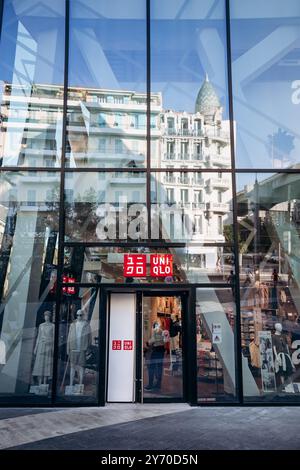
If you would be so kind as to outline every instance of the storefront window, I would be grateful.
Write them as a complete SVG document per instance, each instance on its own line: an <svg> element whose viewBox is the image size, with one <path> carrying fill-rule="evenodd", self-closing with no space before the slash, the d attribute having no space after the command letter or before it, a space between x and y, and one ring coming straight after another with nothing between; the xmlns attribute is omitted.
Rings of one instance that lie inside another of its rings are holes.
<svg viewBox="0 0 300 470"><path fill-rule="evenodd" d="M162 239L168 242L186 242L186 257L189 268L188 276L189 282L208 282L214 280L221 280L226 281L233 267L232 249L234 241L232 219L232 189L230 173L179 172L152 172L151 187L151 208L152 222L151 233L152 239Z"/></svg>
<svg viewBox="0 0 300 470"><path fill-rule="evenodd" d="M11 396L33 397L34 401L45 400L51 396L54 343L54 329L57 271L57 249L59 198L59 175L53 175L45 172L35 173L25 173L1 172L0 177L0 207L1 215L0 238L0 295L1 299L0 316L0 343L1 347L0 368L0 397ZM28 197L29 188L35 188L35 199Z"/></svg>
<svg viewBox="0 0 300 470"><path fill-rule="evenodd" d="M189 246L182 248L171 247L153 248L145 246L123 248L117 247L68 247L65 250L64 272L71 282L96 283L162 283L171 284L196 282L201 283L213 282L224 283L232 283L230 271L233 254L229 253L225 256L228 261L228 271L217 270L215 265L210 269L205 265L206 259L205 254L191 254ZM140 262L144 263L142 271L137 273L133 264ZM132 264L132 270L128 272L128 262ZM210 247L204 247L208 257ZM161 256L163 259L159 267ZM153 267L155 262L157 267Z"/></svg>
<svg viewBox="0 0 300 470"><path fill-rule="evenodd" d="M59 0L52 0L50 10L48 0L41 0L37 2L30 0L4 0L4 6L0 48L1 127L0 166L39 167L58 167L61 158L63 93L64 57L65 1Z"/></svg>
<svg viewBox="0 0 300 470"><path fill-rule="evenodd" d="M70 38L69 61L68 116L66 158L67 167L92 167L99 168L146 167L146 122L147 106L146 83L146 2L137 0L105 2L97 0L72 0L70 4Z"/></svg>
<svg viewBox="0 0 300 470"><path fill-rule="evenodd" d="M244 392L246 400L264 400L268 401L297 400L300 396L300 374L298 352L300 342L299 303L300 296L299 283L299 230L298 209L300 198L299 174L244 174L238 176L238 206L240 250L240 283Z"/></svg>
<svg viewBox="0 0 300 470"><path fill-rule="evenodd" d="M103 242L144 240L148 237L147 224L146 189L146 174L142 172L119 172L88 173L66 173L65 191L66 241L80 241L84 242L95 241Z"/></svg>
<svg viewBox="0 0 300 470"><path fill-rule="evenodd" d="M298 121L300 98L300 84L297 66L299 42L300 14L300 3L296 0L265 0L262 7L261 1L255 0L248 1L230 0L231 20L231 38L234 118L236 123L236 165L240 168L295 168L299 160L300 140L298 126Z"/></svg>
<svg viewBox="0 0 300 470"><path fill-rule="evenodd" d="M186 0L184 4L170 0L152 0L151 5L151 41L150 45L151 63L151 111L154 122L157 115L160 120L158 133L157 126L151 124L151 167L156 168L179 168L186 164L191 168L202 166L231 168L229 127L227 97L225 6L225 0L208 0L200 3L193 0Z"/></svg>
<svg viewBox="0 0 300 470"><path fill-rule="evenodd" d="M196 290L196 318L197 364L197 390L199 403L208 402L230 402L236 400L237 391L235 353L235 318L236 316L235 305L232 289L207 289L205 290L200 288Z"/></svg>
<svg viewBox="0 0 300 470"><path fill-rule="evenodd" d="M169 297L155 296L148 297L144 295L143 302L143 352L144 356L143 365L143 398L150 398L171 397L181 398L183 394L182 369L183 365L182 326L182 302L180 296L173 296Z"/></svg>
<svg viewBox="0 0 300 470"><path fill-rule="evenodd" d="M58 394L58 401L67 401L85 403L98 401L99 337L99 289L95 287L75 289L63 286L62 303L60 312L59 331L58 383L57 396Z"/></svg>

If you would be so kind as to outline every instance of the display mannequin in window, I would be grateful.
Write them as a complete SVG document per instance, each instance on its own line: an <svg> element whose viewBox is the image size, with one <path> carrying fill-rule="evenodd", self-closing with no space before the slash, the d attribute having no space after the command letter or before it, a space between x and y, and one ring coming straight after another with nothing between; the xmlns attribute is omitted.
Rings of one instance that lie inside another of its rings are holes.
<svg viewBox="0 0 300 470"><path fill-rule="evenodd" d="M38 377L39 385L46 384L48 380L52 375L53 360L54 340L54 325L51 321L51 311L44 311L44 322L39 325L38 334L34 351L35 358L33 370L32 375Z"/></svg>
<svg viewBox="0 0 300 470"><path fill-rule="evenodd" d="M282 332L282 325L279 323L275 323L275 332L272 338L275 368L276 375L280 377L281 384L284 384L293 372L295 368L292 362L289 351L288 346L287 340L285 336Z"/></svg>
<svg viewBox="0 0 300 470"><path fill-rule="evenodd" d="M91 344L91 331L89 323L84 319L84 310L78 310L76 314L76 320L71 324L68 336L67 343L67 353L69 357L70 363L70 386L74 386L75 372L77 370L80 385L84 384L83 383L84 371L86 359L86 354L88 349Z"/></svg>

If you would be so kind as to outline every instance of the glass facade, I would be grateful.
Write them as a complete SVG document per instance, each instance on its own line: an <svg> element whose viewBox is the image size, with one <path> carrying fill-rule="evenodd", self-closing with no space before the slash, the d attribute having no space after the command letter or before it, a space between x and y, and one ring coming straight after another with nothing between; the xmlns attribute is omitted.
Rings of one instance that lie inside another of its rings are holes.
<svg viewBox="0 0 300 470"><path fill-rule="evenodd" d="M300 103L300 79L297 72L300 29L300 8L297 0L240 1L236 0L175 1L167 0L52 0L50 9L47 0L1 0L0 75L1 94L0 139L0 403L105 404L110 384L116 383L111 367L128 354L127 369L133 376L129 395L133 401L186 401L194 404L223 403L300 403L300 264L300 220L298 107ZM122 303L116 294L127 294L128 329L117 330Z"/></svg>

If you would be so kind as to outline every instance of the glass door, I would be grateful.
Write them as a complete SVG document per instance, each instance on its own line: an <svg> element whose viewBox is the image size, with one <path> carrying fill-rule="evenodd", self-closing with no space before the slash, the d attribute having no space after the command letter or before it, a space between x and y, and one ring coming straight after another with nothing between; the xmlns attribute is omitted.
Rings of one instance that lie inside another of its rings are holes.
<svg viewBox="0 0 300 470"><path fill-rule="evenodd" d="M142 336L141 340L142 348L142 360L141 369L142 373L141 400L145 401L174 400L178 400L183 399L183 343L182 339L183 335L182 327L183 323L183 300L181 295L155 295L146 293L143 295L142 316Z"/></svg>

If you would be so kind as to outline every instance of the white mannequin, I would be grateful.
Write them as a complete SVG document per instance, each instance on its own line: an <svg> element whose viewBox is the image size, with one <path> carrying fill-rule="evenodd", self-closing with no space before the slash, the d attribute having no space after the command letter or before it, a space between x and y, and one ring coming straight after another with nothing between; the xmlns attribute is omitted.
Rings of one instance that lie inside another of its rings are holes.
<svg viewBox="0 0 300 470"><path fill-rule="evenodd" d="M76 367L78 367L77 368L79 375L79 382L81 386L83 382L84 368L81 366L75 366L74 368L71 364L70 379L70 386L73 386L75 374ZM83 326L84 319L83 316L83 312L82 310L78 310L76 314L77 317L76 322L78 325L78 323ZM77 330L77 325L76 326L76 335L78 336L78 340L80 337L80 329Z"/></svg>
<svg viewBox="0 0 300 470"><path fill-rule="evenodd" d="M74 383L75 371L77 370L79 378L79 384L83 386L83 381L85 365L85 360L86 352L91 343L91 332L89 323L85 320L84 315L84 310L79 309L76 314L76 319L71 325L69 332L67 343L67 351L69 356L70 362L70 386L72 387Z"/></svg>
<svg viewBox="0 0 300 470"><path fill-rule="evenodd" d="M275 326L275 334L277 335L281 335L282 331L282 325L280 323L276 323Z"/></svg>
<svg viewBox="0 0 300 470"><path fill-rule="evenodd" d="M39 385L41 385L42 383L45 384L47 383L48 376L40 376L38 377ZM45 312L44 316L45 322L45 323L49 324L50 322L50 316L48 312Z"/></svg>
<svg viewBox="0 0 300 470"><path fill-rule="evenodd" d="M38 376L38 385L46 385L49 378L52 372L52 362L54 342L54 325L51 321L51 311L44 311L44 323L40 323L36 345L34 350L35 358L35 362L32 374Z"/></svg>

